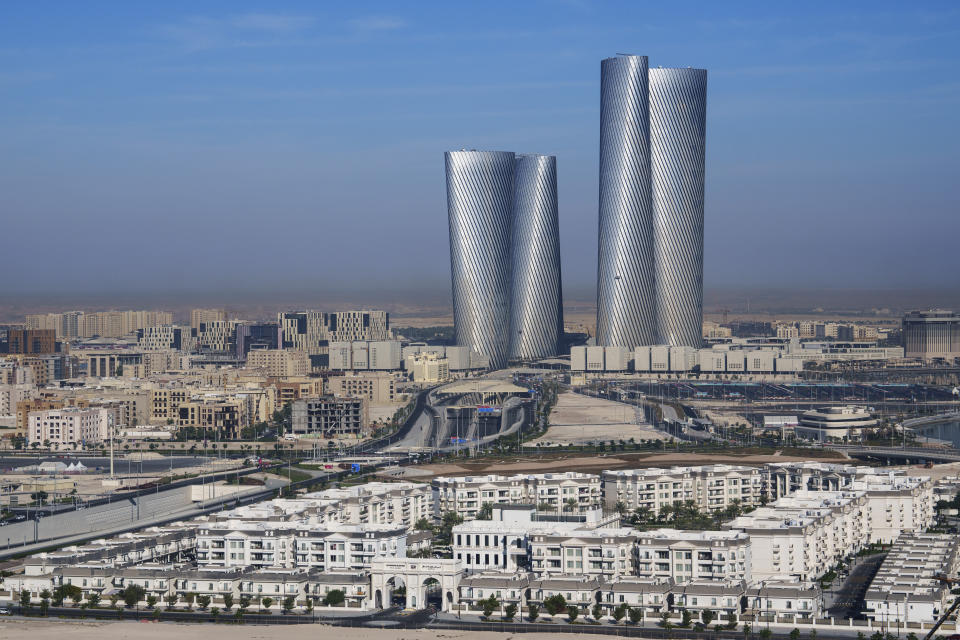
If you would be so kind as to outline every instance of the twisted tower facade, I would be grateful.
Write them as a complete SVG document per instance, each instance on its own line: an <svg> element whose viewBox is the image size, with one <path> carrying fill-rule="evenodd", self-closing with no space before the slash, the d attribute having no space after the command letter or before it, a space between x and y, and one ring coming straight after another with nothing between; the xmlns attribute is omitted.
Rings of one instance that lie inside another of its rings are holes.
<svg viewBox="0 0 960 640"><path fill-rule="evenodd" d="M504 368L507 363L509 344L511 273L511 240L513 211L515 154L510 152L453 151L445 153L445 160L454 320L456 344L469 347L489 359L489 368Z"/></svg>
<svg viewBox="0 0 960 640"><path fill-rule="evenodd" d="M654 282L648 77L648 60L646 56L618 56L601 62L601 111L596 341L598 345L631 347L655 343L656 321L654 306Z"/></svg>
<svg viewBox="0 0 960 640"><path fill-rule="evenodd" d="M680 68L650 68L649 75L650 137L656 326L658 344L700 347L702 342L705 140L706 96L707 72L702 69Z"/></svg>
<svg viewBox="0 0 960 640"><path fill-rule="evenodd" d="M510 334L510 359L530 360L556 355L562 327L561 274L558 219L556 157L532 154L516 155L513 212L512 256L512 292Z"/></svg>

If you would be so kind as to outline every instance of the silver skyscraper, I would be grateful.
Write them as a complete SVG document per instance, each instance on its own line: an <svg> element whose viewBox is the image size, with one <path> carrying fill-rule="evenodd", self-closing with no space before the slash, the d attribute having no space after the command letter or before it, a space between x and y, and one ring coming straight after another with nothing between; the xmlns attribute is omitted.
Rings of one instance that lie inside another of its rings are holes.
<svg viewBox="0 0 960 640"><path fill-rule="evenodd" d="M702 303L703 279L705 141L706 93L707 71L702 69L680 68L674 69L650 68L649 75L650 140L655 298L657 339L660 344L700 347L702 342Z"/></svg>
<svg viewBox="0 0 960 640"><path fill-rule="evenodd" d="M644 56L618 56L601 62L601 106L597 314L596 344L606 346L633 346L653 344L656 338L654 298L653 234L650 171L650 128L648 94L648 59Z"/></svg>
<svg viewBox="0 0 960 640"><path fill-rule="evenodd" d="M512 292L510 342L510 359L530 360L556 355L562 324L561 278L557 194L556 156L530 155L516 155L516 163L513 212L512 258Z"/></svg>
<svg viewBox="0 0 960 640"><path fill-rule="evenodd" d="M489 358L489 368L502 368L507 364L509 341L511 271L510 267L515 153L509 152L453 151L445 154L453 302L456 344L470 347Z"/></svg>

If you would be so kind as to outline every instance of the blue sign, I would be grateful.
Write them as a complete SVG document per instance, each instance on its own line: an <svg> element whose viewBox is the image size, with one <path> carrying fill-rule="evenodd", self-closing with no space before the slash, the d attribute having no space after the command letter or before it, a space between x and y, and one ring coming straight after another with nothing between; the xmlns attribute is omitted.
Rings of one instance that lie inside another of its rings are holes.
<svg viewBox="0 0 960 640"><path fill-rule="evenodd" d="M354 472L359 472L361 467L362 466L358 463L352 463L351 466L351 471Z"/></svg>

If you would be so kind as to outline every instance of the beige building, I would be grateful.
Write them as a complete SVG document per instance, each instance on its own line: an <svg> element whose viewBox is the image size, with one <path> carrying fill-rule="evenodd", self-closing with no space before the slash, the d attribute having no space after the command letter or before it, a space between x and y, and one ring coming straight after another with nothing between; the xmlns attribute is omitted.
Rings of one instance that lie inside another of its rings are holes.
<svg viewBox="0 0 960 640"><path fill-rule="evenodd" d="M450 368L448 359L435 353L427 352L407 355L405 367L415 382L430 383L437 383L446 381L450 379Z"/></svg>
<svg viewBox="0 0 960 640"><path fill-rule="evenodd" d="M387 373L365 372L358 372L341 376L332 376L326 380L330 391L335 395L357 397L363 398L374 404L388 404L396 401L396 381L393 375Z"/></svg>
<svg viewBox="0 0 960 640"><path fill-rule="evenodd" d="M309 355L305 352L286 349L260 349L250 351L247 357L247 368L256 370L263 375L280 378L305 376L310 373L310 366Z"/></svg>
<svg viewBox="0 0 960 640"><path fill-rule="evenodd" d="M59 444L98 443L108 440L112 417L109 409L69 407L29 413L28 442Z"/></svg>
<svg viewBox="0 0 960 640"><path fill-rule="evenodd" d="M196 332L201 331L201 325L214 322L226 322L228 318L225 309L192 309L191 313L190 328Z"/></svg>

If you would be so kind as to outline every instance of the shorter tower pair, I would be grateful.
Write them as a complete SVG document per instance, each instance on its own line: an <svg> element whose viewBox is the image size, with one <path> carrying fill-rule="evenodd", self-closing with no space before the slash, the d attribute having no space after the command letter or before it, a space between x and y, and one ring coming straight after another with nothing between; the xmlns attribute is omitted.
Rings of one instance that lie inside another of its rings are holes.
<svg viewBox="0 0 960 640"><path fill-rule="evenodd" d="M453 303L456 344L469 347L488 359L488 366L493 369L505 367L509 359L534 359L555 355L562 330L562 309L555 157L507 152L454 151L445 153Z"/></svg>

